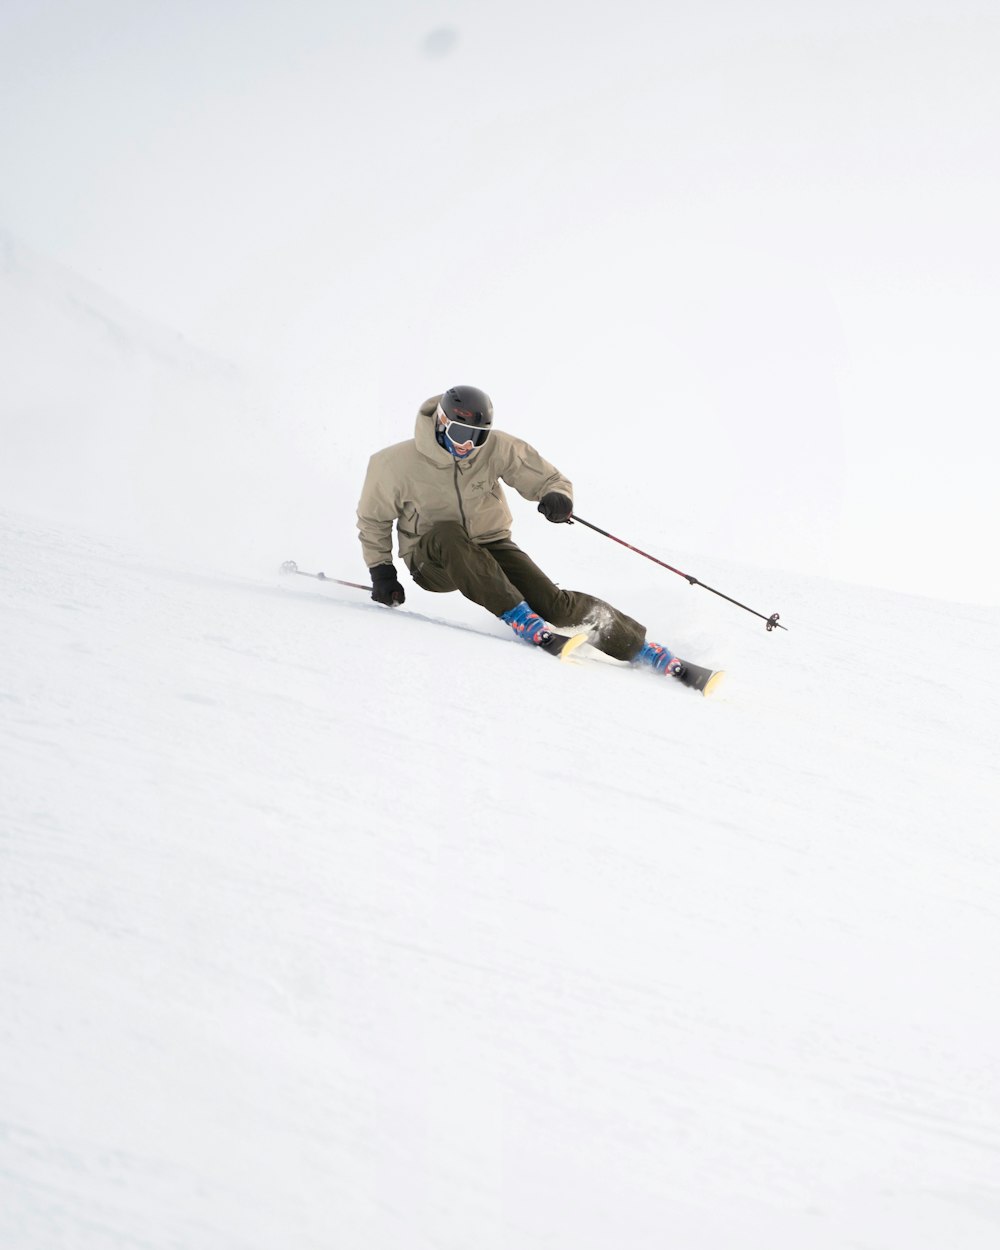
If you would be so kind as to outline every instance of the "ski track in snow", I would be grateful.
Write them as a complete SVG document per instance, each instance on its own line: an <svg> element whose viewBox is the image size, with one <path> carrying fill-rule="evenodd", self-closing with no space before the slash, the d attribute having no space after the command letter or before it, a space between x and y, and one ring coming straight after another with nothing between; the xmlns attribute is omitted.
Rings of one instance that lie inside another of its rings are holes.
<svg viewBox="0 0 1000 1250"><path fill-rule="evenodd" d="M777 635L706 597L677 596L672 628L654 633L690 659L728 668L723 695L706 701L649 674L533 654L460 598L412 594L405 613L378 609L355 591L262 572L258 579L149 565L123 545L0 515L0 750L0 959L5 997L0 1030L0 1245L18 1250L320 1247L590 1248L972 1250L1000 1238L997 955L998 612L788 577L775 591L790 633Z"/></svg>

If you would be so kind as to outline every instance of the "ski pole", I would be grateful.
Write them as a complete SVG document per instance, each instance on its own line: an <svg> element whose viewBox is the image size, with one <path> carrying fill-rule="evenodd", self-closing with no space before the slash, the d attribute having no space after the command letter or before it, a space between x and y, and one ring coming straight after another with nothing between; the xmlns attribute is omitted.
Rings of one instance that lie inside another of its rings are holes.
<svg viewBox="0 0 1000 1250"><path fill-rule="evenodd" d="M576 522L610 539L678 575L685 578L691 585L698 585L716 595L764 620L768 633L777 627L787 631L787 626L779 624L779 615L777 611L768 617L740 602L700 581L696 577L684 572L580 517L574 513L570 522Z"/></svg>
<svg viewBox="0 0 1000 1250"><path fill-rule="evenodd" d="M365 591L370 591L372 586L336 578L329 577L322 571L315 573L300 570L294 560L287 560L280 567L280 573L289 575L294 574L306 576Z"/></svg>

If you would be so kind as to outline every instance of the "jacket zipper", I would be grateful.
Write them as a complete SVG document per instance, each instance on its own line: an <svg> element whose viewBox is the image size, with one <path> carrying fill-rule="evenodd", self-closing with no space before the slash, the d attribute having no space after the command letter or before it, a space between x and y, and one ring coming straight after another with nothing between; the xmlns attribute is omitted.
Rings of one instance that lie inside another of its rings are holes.
<svg viewBox="0 0 1000 1250"><path fill-rule="evenodd" d="M459 485L459 468L457 460L454 465L455 482L455 486L459 509L463 526L468 534L469 531L468 524L462 501Z"/></svg>

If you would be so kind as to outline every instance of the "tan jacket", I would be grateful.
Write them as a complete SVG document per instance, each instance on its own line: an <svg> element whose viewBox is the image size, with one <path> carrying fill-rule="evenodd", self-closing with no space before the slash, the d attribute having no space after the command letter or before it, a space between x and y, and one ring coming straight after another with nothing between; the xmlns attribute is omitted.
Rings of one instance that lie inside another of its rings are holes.
<svg viewBox="0 0 1000 1250"><path fill-rule="evenodd" d="M435 413L440 396L425 400L418 412L414 438L383 449L371 457L358 508L358 525L364 558L369 568L392 562L392 524L396 521L399 553L409 567L414 544L438 522L459 521L476 543L486 543L509 537L512 518L500 481L507 483L528 500L537 501L549 491L558 491L572 499L572 484L525 442L494 428L484 444L463 460L456 460L435 438Z"/></svg>

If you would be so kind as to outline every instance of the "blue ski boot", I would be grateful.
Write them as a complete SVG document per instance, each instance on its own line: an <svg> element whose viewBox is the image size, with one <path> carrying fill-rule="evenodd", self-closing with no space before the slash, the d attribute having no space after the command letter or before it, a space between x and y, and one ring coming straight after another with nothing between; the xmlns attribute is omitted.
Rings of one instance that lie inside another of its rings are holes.
<svg viewBox="0 0 1000 1250"><path fill-rule="evenodd" d="M564 659L588 638L585 632L570 636L565 635L549 630L542 618L532 611L527 602L522 601L501 615L500 619L509 625L520 638Z"/></svg>
<svg viewBox="0 0 1000 1250"><path fill-rule="evenodd" d="M525 641L544 645L544 636L548 633L544 621L532 611L526 601L522 601L501 615L501 619L511 627L517 635Z"/></svg>
<svg viewBox="0 0 1000 1250"><path fill-rule="evenodd" d="M666 648L658 644L646 641L632 662L638 666L649 667L655 671L675 678L682 684L698 691L707 696L717 688L723 676L722 671L718 672L682 661Z"/></svg>
<svg viewBox="0 0 1000 1250"><path fill-rule="evenodd" d="M679 671L683 666L681 661L667 648L655 643L645 641L640 651L632 663L651 668L657 672L677 677Z"/></svg>

